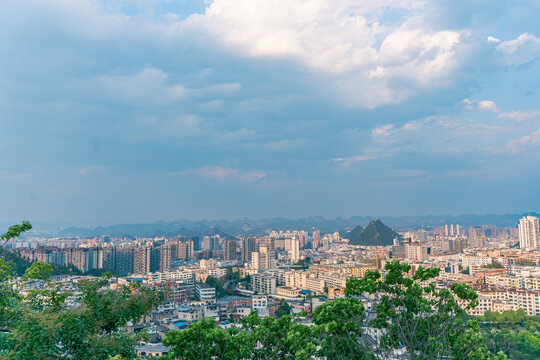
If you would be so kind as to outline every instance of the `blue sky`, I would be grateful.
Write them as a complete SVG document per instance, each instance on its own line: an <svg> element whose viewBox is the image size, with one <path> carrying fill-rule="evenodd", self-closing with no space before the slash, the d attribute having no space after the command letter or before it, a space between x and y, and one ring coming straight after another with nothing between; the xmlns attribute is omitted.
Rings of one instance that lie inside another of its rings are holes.
<svg viewBox="0 0 540 360"><path fill-rule="evenodd" d="M3 202L0 219L7 221L23 219L92 225L176 219L376 215L396 215L521 212L540 209L540 34L539 1L417 1L243 0L117 1L21 0L0 2L0 197Z"/></svg>

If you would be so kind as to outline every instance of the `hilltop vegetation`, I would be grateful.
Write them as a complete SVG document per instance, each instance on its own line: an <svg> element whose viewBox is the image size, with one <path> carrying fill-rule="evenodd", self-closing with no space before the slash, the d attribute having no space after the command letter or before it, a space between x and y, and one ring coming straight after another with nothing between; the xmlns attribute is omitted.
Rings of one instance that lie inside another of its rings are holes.
<svg viewBox="0 0 540 360"><path fill-rule="evenodd" d="M349 239L349 244L353 245L374 246L385 246L392 245L394 238L398 236L392 229L383 224L381 220L378 219L370 222L365 228L360 231L358 226L345 236L345 237Z"/></svg>

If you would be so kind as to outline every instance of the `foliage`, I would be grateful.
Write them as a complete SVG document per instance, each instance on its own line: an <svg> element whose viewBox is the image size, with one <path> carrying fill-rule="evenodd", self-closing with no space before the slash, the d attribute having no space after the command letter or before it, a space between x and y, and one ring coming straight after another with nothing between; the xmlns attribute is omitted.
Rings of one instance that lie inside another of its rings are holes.
<svg viewBox="0 0 540 360"><path fill-rule="evenodd" d="M309 326L296 324L290 316L284 316L278 319L268 317L262 320L253 312L242 320L243 326L242 330L235 328L221 329L212 318L202 319L195 323L190 325L187 330L181 331L174 330L169 332L163 340L163 344L171 347L169 354L163 358L170 359L203 360L216 358L228 360L239 359L289 359L294 358L299 360L312 358L316 350L316 346L313 342L312 332Z"/></svg>
<svg viewBox="0 0 540 360"><path fill-rule="evenodd" d="M371 222L361 231L354 237L349 237L349 244L354 245L384 246L391 245L393 244L393 240L399 235L392 230L392 229L383 224L381 220L377 219L377 220Z"/></svg>
<svg viewBox="0 0 540 360"><path fill-rule="evenodd" d="M2 248L10 239L19 237L22 233L27 231L31 229L32 225L27 221L23 221L20 225L13 225L9 227L6 233L0 236L0 240L4 241L2 245Z"/></svg>
<svg viewBox="0 0 540 360"><path fill-rule="evenodd" d="M351 298L346 298L335 300L317 308L312 315L313 321L317 325L315 329L317 333L321 348L318 353L319 356L323 356L329 359L373 359L374 355L368 347L369 340L365 335L362 327L364 311L364 307L359 299Z"/></svg>
<svg viewBox="0 0 540 360"><path fill-rule="evenodd" d="M260 344L260 346L252 346L252 359L271 359L275 360L286 359L311 359L315 356L317 348L313 330L315 330L307 325L297 324L289 314L276 319L268 317L261 320L254 311L250 315L242 320L244 327L251 335L253 345Z"/></svg>
<svg viewBox="0 0 540 360"><path fill-rule="evenodd" d="M501 349L513 359L525 359L540 358L540 316L527 316L524 310L520 309L516 311L505 311L502 313L487 311L483 316L479 318L485 342L489 349Z"/></svg>
<svg viewBox="0 0 540 360"><path fill-rule="evenodd" d="M487 359L495 357L488 352L479 332L478 324L468 317L465 310L475 307L477 303L477 296L474 290L466 284L454 283L448 288L439 289L432 279L438 276L440 269L419 267L412 276L407 276L411 269L410 265L395 260L385 265L386 274L383 280L379 271L368 272L363 279L352 278L347 282L346 295L351 296L360 296L366 293L375 295L378 301L376 308L376 317L369 323L376 329L382 330L380 341L382 350L405 348L411 359L459 358L476 359Z"/></svg>
<svg viewBox="0 0 540 360"><path fill-rule="evenodd" d="M51 281L50 277L54 270L52 266L39 261L32 263L27 269L18 283L13 276L13 264L0 259L0 326L8 331L0 335L0 359L18 360L29 359L78 359L105 360L118 355L127 360L136 358L134 347L140 337L120 330L128 321L136 321L161 300L159 294L151 290L135 286L123 287L117 290L110 290L108 278L104 277L97 280L80 281L77 285L80 292L73 294L60 291L60 285Z"/></svg>
<svg viewBox="0 0 540 360"><path fill-rule="evenodd" d="M500 262L495 260L493 260L491 264L487 264L482 266L482 268L493 269L502 269L506 267Z"/></svg>
<svg viewBox="0 0 540 360"><path fill-rule="evenodd" d="M494 355L484 343L478 322L468 317L465 310L476 306L476 292L465 284L454 284L449 288L437 288L432 279L438 275L438 269L420 267L413 276L408 276L411 266L394 261L386 264L386 275L383 279L378 272L370 272L362 279L352 279L347 283L346 298L334 300L318 307L312 314L314 325L305 325L297 321L295 317L288 315L284 303L276 314L277 319L267 317L261 320L255 311L242 320L242 329L222 329L211 319L203 319L191 325L184 331L170 331L163 340L172 349L166 359L317 359L352 359L365 360L394 358L394 350L404 348L409 359L506 359L505 355L501 353ZM367 321L365 310L360 298L367 293L377 300L376 313L372 321ZM525 334L521 337L531 343L530 337Z"/></svg>
<svg viewBox="0 0 540 360"><path fill-rule="evenodd" d="M251 347L243 345L249 343L247 332L239 335L235 328L223 329L217 326L213 318L204 318L195 323L190 325L187 330L182 331L174 330L170 331L163 340L163 344L172 347L165 359L192 359L203 360L217 358L226 360L241 359L245 351Z"/></svg>
<svg viewBox="0 0 540 360"><path fill-rule="evenodd" d="M286 315L290 315L291 313L292 308L288 303L287 301L283 301L282 303L276 311L275 314L276 317L279 318Z"/></svg>
<svg viewBox="0 0 540 360"><path fill-rule="evenodd" d="M208 286L213 287L216 289L216 298L220 298L224 297L228 295L236 295L235 291L224 289L222 281L214 277L208 276L205 282Z"/></svg>
<svg viewBox="0 0 540 360"><path fill-rule="evenodd" d="M500 324L502 323L507 324L514 324L522 322L527 318L526 312L522 309L515 311L511 310L503 311L502 313L498 312L492 312L488 310L484 314L484 316L479 318L481 321Z"/></svg>

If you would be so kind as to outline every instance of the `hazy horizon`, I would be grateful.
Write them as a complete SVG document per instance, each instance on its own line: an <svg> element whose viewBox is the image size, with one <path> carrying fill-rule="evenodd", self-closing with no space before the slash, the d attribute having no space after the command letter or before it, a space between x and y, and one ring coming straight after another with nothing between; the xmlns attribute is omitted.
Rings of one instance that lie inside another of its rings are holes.
<svg viewBox="0 0 540 360"><path fill-rule="evenodd" d="M416 214L394 215L370 215L332 216L314 215L310 216L292 217L277 216L263 217L258 218L254 217L240 217L202 218L177 218L127 222L77 223L46 221L35 219L15 219L11 220L0 219L0 226L6 227L18 223L24 220L30 221L34 227L34 231L41 232L39 231L57 230L70 227L94 229L100 227L105 227L138 225L181 222L196 223L238 222L247 221L253 223L258 223L270 220L278 219L292 222L310 219L321 218L328 221L333 221L339 219L346 221L350 221L356 218L361 218L365 223L369 219L373 220L380 219L386 220L389 219L401 220L411 218L445 218L449 219L462 218L489 217L489 216L498 217L532 214L539 217L540 212L532 211L528 212L502 213L469 213L447 214ZM494 225L489 223L475 223L475 225Z"/></svg>

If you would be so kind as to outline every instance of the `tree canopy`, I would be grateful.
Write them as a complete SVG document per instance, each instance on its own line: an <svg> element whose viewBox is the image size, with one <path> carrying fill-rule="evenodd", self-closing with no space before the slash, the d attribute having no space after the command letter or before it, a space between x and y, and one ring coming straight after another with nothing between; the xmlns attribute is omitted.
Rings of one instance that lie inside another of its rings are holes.
<svg viewBox="0 0 540 360"><path fill-rule="evenodd" d="M120 330L129 321L136 321L161 301L160 293L135 285L125 286L115 290L109 289L109 276L104 276L94 280L81 280L76 285L79 290L75 293L61 291L60 286L49 279L53 269L51 265L38 261L31 264L18 281L14 276L13 263L0 259L0 326L3 330L0 334L0 359L18 360L35 359L77 359L106 360L113 356L118 355L127 360L136 358L135 345L141 336ZM21 235L19 230L29 229L29 224L12 230L7 236Z"/></svg>
<svg viewBox="0 0 540 360"><path fill-rule="evenodd" d="M448 288L438 288L433 280L438 275L439 269L420 267L412 276L408 276L411 267L407 264L394 261L386 264L384 277L378 272L368 272L363 279L352 278L348 281L345 298L332 301L318 307L312 314L313 325L304 324L292 315L282 314L276 319L268 317L260 319L256 312L243 319L241 328L221 328L211 319L203 319L189 326L187 330L169 332L164 339L164 344L172 347L165 359L211 359L215 357L222 359L314 359L318 358L333 359L391 359L399 352L410 359L473 359L477 360L506 359L505 353L492 354L484 343L478 322L467 315L466 309L476 307L478 295L467 285L456 283ZM370 297L376 304L373 316L368 316L361 299L366 296Z"/></svg>

